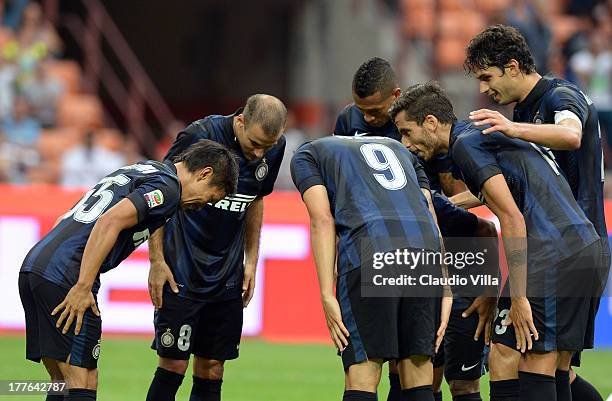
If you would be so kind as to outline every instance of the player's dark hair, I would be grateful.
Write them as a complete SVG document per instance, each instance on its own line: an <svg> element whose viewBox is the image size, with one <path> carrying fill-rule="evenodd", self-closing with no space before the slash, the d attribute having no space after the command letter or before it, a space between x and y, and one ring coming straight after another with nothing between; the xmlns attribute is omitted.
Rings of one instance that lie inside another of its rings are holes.
<svg viewBox="0 0 612 401"><path fill-rule="evenodd" d="M265 133L271 136L276 136L284 129L287 118L287 110L284 104L277 98L269 95L259 94L255 94L248 98L243 112L245 128L255 123L259 125Z"/></svg>
<svg viewBox="0 0 612 401"><path fill-rule="evenodd" d="M527 74L532 73L536 71L535 63L525 39L516 28L500 24L489 27L472 39L468 45L467 50L467 56L464 62L464 68L468 74L491 67L498 67L503 73L505 68L512 58L518 62L521 71Z"/></svg>
<svg viewBox="0 0 612 401"><path fill-rule="evenodd" d="M434 115L442 124L451 124L457 120L457 118L454 113L452 104L444 91L437 82L426 82L428 83L414 85L405 90L394 102L389 110L389 112L393 121L399 113L405 111L405 117L407 121L415 121L418 125L422 125L427 115Z"/></svg>
<svg viewBox="0 0 612 401"><path fill-rule="evenodd" d="M353 92L360 98L365 98L379 92L384 95L389 94L398 86L396 74L388 61L378 57L374 57L363 63L357 70L353 77L352 88Z"/></svg>
<svg viewBox="0 0 612 401"><path fill-rule="evenodd" d="M174 163L183 162L189 172L196 172L206 167L211 167L213 170L211 185L224 190L226 194L232 194L236 192L239 171L238 158L235 153L219 143L207 139L203 139L191 146L174 159Z"/></svg>

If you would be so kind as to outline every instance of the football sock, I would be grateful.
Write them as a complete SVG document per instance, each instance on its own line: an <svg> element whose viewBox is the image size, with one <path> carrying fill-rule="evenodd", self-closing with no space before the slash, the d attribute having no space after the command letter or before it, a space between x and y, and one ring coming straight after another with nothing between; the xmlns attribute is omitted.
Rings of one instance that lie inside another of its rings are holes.
<svg viewBox="0 0 612 401"><path fill-rule="evenodd" d="M433 393L434 399L434 401L443 401L443 395L442 391L438 391L440 392L435 392Z"/></svg>
<svg viewBox="0 0 612 401"><path fill-rule="evenodd" d="M470 393L472 394L467 394L455 396L452 397L453 401L482 401L481 398L480 393Z"/></svg>
<svg viewBox="0 0 612 401"><path fill-rule="evenodd" d="M572 401L571 390L569 379L569 371L556 370L555 375L556 383L556 387L557 401Z"/></svg>
<svg viewBox="0 0 612 401"><path fill-rule="evenodd" d="M344 390L343 401L377 401L377 393L355 390Z"/></svg>
<svg viewBox="0 0 612 401"><path fill-rule="evenodd" d="M180 374L158 367L150 386L147 394L146 401L174 401L177 392L185 376Z"/></svg>
<svg viewBox="0 0 612 401"><path fill-rule="evenodd" d="M555 377L541 374L519 371L520 393L520 401L539 401L543 400L550 401L557 401L556 392L556 384Z"/></svg>
<svg viewBox="0 0 612 401"><path fill-rule="evenodd" d="M64 397L64 401L96 401L96 391L94 390L85 389L77 388L67 390L69 394Z"/></svg>
<svg viewBox="0 0 612 401"><path fill-rule="evenodd" d="M572 400L577 401L603 401L602 397L596 389L587 381L580 377L577 374L575 380L571 384Z"/></svg>
<svg viewBox="0 0 612 401"><path fill-rule="evenodd" d="M400 381L399 374L393 373L389 373L389 379L390 387L387 399L387 401L402 401L402 392Z"/></svg>
<svg viewBox="0 0 612 401"><path fill-rule="evenodd" d="M433 389L432 385L421 386L402 390L403 400L406 401L434 401L433 393Z"/></svg>
<svg viewBox="0 0 612 401"><path fill-rule="evenodd" d="M46 401L64 401L64 395L50 395L48 394L46 398Z"/></svg>
<svg viewBox="0 0 612 401"><path fill-rule="evenodd" d="M214 380L204 379L194 376L193 377L193 384L189 401L221 401L221 392L222 380Z"/></svg>
<svg viewBox="0 0 612 401"><path fill-rule="evenodd" d="M519 385L519 380L515 379L510 380L492 381L490 383L490 401L518 401L519 399L520 388Z"/></svg>

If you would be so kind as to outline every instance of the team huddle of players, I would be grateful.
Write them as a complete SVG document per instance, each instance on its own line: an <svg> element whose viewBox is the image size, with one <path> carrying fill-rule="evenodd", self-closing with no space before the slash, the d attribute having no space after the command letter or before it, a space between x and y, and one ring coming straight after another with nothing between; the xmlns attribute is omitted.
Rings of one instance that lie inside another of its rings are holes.
<svg viewBox="0 0 612 401"><path fill-rule="evenodd" d="M516 103L513 121L485 108L471 113L468 120L458 120L444 91L435 83L418 84L402 91L388 62L377 57L364 62L353 76L353 102L339 115L333 135L302 145L291 161L292 176L310 215L312 248L319 280L321 301L331 337L342 358L345 374L344 401L375 400L383 362L389 361L391 387L387 400L439 401L442 376L447 380L454 400L481 400L479 382L487 358L492 400L601 400L596 390L569 368L580 364L580 351L593 347L594 320L611 261L603 210L603 162L597 113L590 100L570 82L538 75L524 39L514 28L498 25L486 29L469 43L465 67L480 81L480 90L499 104ZM101 319L96 300L101 274L115 267L148 238L150 257L149 291L155 308L153 347L160 359L146 397L148 401L174 400L193 354L193 380L190 401L220 401L225 361L238 358L243 312L253 294L263 212L263 197L271 193L284 154L285 105L274 96L254 95L231 116L213 115L192 123L180 133L163 162L147 161L124 167L104 178L74 206L28 254L19 273L19 288L26 318L26 358L44 364L52 380L67 380L68 394L48 394L47 401L96 400L98 358L100 354ZM451 237L497 238L496 226L466 210L483 203L498 217L508 268L508 280L502 292L471 297L453 295L448 287L437 297L365 297L361 295L365 248L378 252L391 252L400 238L402 248L439 251Z"/></svg>

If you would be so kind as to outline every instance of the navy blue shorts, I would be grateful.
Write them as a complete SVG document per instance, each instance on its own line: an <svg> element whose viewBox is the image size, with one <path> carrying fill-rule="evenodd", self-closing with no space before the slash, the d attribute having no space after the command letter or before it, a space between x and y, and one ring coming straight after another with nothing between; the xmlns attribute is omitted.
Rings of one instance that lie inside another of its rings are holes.
<svg viewBox="0 0 612 401"><path fill-rule="evenodd" d="M446 196L436 191L432 191L432 201L442 236L445 237L473 237L478 225L478 220L477 216L470 212L451 203Z"/></svg>

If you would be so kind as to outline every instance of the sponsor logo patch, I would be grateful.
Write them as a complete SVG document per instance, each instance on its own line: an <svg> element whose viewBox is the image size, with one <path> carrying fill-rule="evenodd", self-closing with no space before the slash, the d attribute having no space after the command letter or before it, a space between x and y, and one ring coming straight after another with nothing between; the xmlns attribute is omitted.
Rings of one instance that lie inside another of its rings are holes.
<svg viewBox="0 0 612 401"><path fill-rule="evenodd" d="M149 208L153 208L163 204L164 200L163 193L159 190L155 190L145 194L144 196Z"/></svg>

